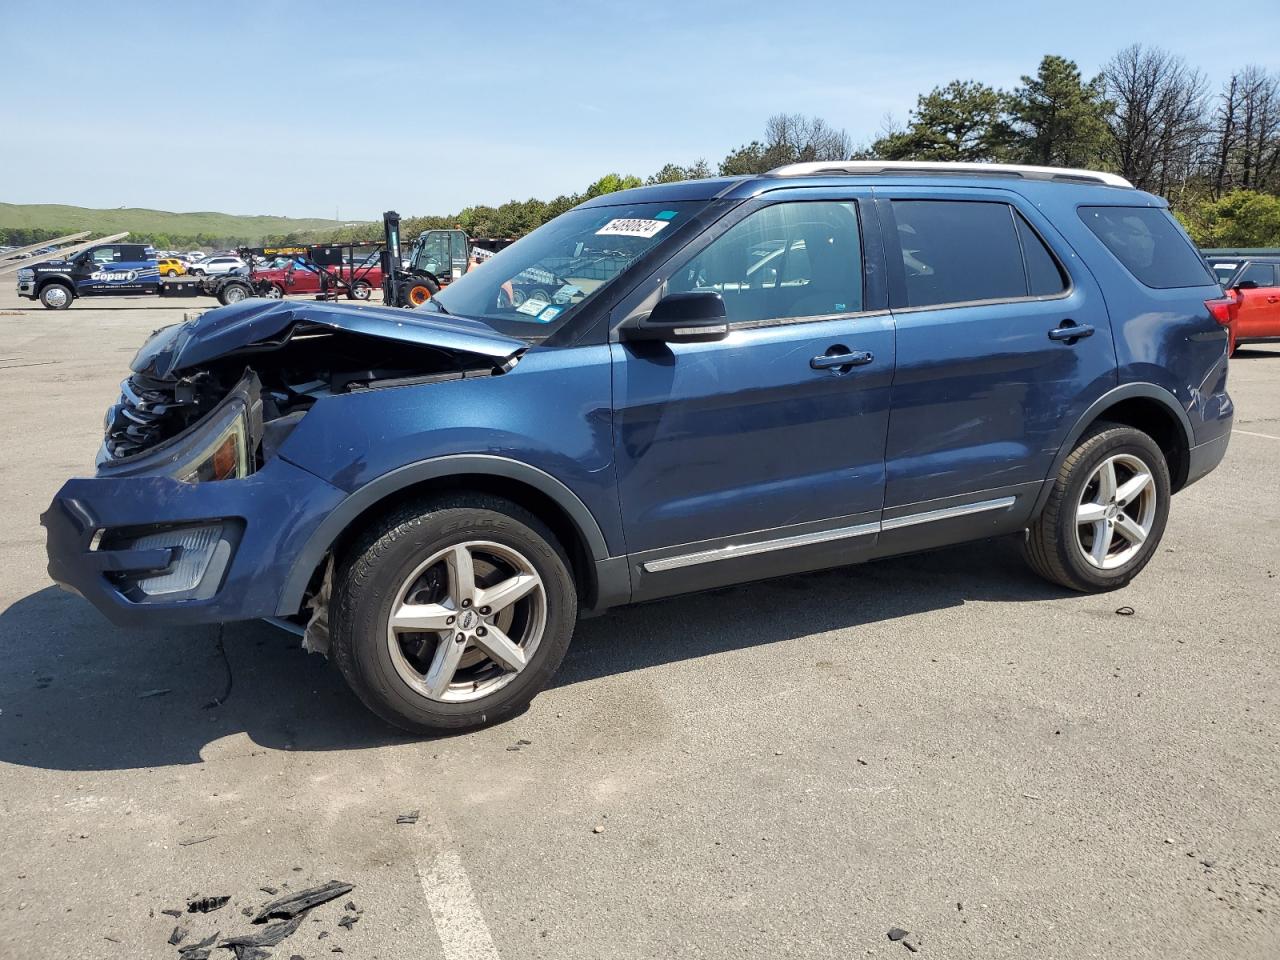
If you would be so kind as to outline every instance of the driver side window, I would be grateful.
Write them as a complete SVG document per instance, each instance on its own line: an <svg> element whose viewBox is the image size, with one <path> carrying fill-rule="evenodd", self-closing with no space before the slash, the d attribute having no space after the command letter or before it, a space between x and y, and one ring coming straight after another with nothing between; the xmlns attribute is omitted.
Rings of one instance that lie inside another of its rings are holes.
<svg viewBox="0 0 1280 960"><path fill-rule="evenodd" d="M729 324L764 324L770 321L857 313L863 309L863 269L856 203L852 202L804 201L777 204L754 212L720 236L672 274L667 285L668 292L715 291L722 295Z"/></svg>

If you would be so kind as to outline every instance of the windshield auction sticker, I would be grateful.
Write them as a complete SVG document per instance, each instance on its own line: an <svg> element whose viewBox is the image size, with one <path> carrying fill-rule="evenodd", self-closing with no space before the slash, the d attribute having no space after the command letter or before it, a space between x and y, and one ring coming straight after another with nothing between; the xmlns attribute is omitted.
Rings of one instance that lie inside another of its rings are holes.
<svg viewBox="0 0 1280 960"><path fill-rule="evenodd" d="M596 232L596 236L626 236L644 238L651 238L664 228L669 226L669 221L653 219L629 219L623 218L611 220Z"/></svg>

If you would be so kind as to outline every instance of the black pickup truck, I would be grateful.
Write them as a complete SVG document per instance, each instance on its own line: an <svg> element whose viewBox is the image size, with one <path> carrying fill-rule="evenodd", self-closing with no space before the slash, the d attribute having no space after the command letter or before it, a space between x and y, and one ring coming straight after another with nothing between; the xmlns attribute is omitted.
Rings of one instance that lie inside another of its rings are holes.
<svg viewBox="0 0 1280 960"><path fill-rule="evenodd" d="M23 267L17 271L18 295L41 302L47 309L66 309L77 298L93 296L207 296L217 298L221 304L232 303L258 294L253 278L235 273L216 277L164 278L160 276L153 249L144 244L112 242L89 247L69 259L54 259Z"/></svg>

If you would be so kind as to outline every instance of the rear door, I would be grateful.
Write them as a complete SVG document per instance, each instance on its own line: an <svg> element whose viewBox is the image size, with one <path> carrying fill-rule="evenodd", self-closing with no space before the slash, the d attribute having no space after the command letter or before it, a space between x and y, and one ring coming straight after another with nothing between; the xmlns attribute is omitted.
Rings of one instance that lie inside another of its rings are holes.
<svg viewBox="0 0 1280 960"><path fill-rule="evenodd" d="M887 448L887 475L883 547L900 550L1019 528L1024 523L1066 433L1092 402L1116 384L1116 361L1105 302L1094 280L1053 227L1021 196L1002 190L975 188L941 190L905 187L876 189L885 236L891 303L897 329L897 356Z"/></svg>
<svg viewBox="0 0 1280 960"><path fill-rule="evenodd" d="M731 332L723 341L696 343L615 342L614 347L615 450L622 515L636 599L846 562L874 548L882 504L889 387L894 361L894 336L884 294L882 257L874 212L859 202L871 194L846 188L842 191L789 190L740 207L661 268L614 315L628 321L646 313L667 292L717 290L725 301Z"/></svg>
<svg viewBox="0 0 1280 960"><path fill-rule="evenodd" d="M1240 303L1235 324L1235 338L1242 339L1272 337L1280 336L1280 280L1277 276L1277 266L1273 263L1253 262L1246 265L1234 279L1234 283L1251 282L1257 286L1240 290Z"/></svg>

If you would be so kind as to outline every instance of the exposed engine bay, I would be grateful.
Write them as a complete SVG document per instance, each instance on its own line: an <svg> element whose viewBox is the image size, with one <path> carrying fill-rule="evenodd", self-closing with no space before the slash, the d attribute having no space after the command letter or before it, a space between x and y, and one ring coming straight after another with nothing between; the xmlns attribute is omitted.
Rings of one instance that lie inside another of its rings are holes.
<svg viewBox="0 0 1280 960"><path fill-rule="evenodd" d="M358 316L360 330L346 329L340 322L353 308L286 303L254 308L248 300L243 307L258 313L239 326L246 334L238 344L227 334L237 326L194 318L185 324L157 331L135 358L132 375L122 383L120 400L107 412L99 469L114 473L137 460L149 460L190 433L205 433L201 425L228 406L238 406L228 421L242 421L215 437L215 446L190 476L177 472L179 479L198 481L247 476L271 456L312 405L323 396L503 373L515 364L519 351L467 350L465 344L433 345L413 323L377 324L368 320L387 311L371 310ZM232 349L184 365L184 356L209 352L205 340L230 340ZM204 316L241 310L239 304Z"/></svg>

